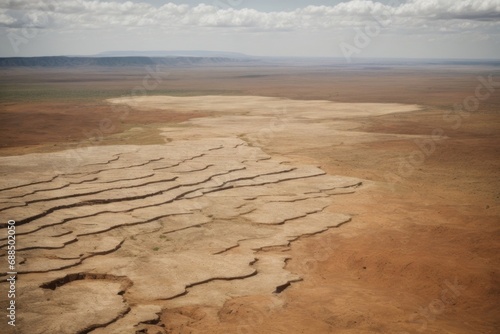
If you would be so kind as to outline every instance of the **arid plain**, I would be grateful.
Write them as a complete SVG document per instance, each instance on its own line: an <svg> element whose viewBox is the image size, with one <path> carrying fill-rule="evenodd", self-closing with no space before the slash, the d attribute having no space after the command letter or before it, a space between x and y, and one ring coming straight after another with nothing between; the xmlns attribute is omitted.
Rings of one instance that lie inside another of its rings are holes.
<svg viewBox="0 0 500 334"><path fill-rule="evenodd" d="M2 225L9 219L17 220L18 264L17 333L496 333L500 327L499 244L500 190L500 70L495 66L472 64L284 66L273 65L198 66L149 68L1 68L0 153ZM5 309L7 284L1 283L1 308ZM0 239L5 250L6 233Z"/></svg>

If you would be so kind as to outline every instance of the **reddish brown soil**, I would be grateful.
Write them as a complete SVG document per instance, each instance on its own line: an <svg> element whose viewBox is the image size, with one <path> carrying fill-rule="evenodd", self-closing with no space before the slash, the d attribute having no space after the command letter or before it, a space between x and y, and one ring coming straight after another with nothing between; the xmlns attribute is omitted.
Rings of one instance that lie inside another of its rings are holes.
<svg viewBox="0 0 500 334"><path fill-rule="evenodd" d="M178 123L194 117L204 116L202 114L169 112L160 112L153 110L139 111L123 107L113 107L108 104L101 102L94 103L90 102L77 103L63 102L40 102L36 103L14 103L4 104L0 113L0 140L1 146L0 155L5 155L36 152L47 152L78 145L115 144L135 144L140 138L141 144L164 143L156 134L155 128L151 128L148 133L144 133L138 138L131 138L112 136L123 132L134 126L145 126L161 123Z"/></svg>
<svg viewBox="0 0 500 334"><path fill-rule="evenodd" d="M151 333L396 333L498 333L500 326L500 282L498 269L500 265L500 185L499 181L500 161L499 89L456 129L442 119L443 114L454 104L473 94L477 76L487 74L492 69L436 69L417 72L413 69L367 72L291 70L273 70L269 78L238 79L234 77L251 70L173 71L169 85L176 89L208 90L213 89L238 91L245 94L314 99L318 98L354 102L395 102L424 104L428 110L360 120L359 129L369 132L413 134L430 134L434 128L442 128L447 138L437 143L434 151L405 175L401 176L400 161L419 149L412 140L333 146L301 153L304 160L315 161L329 173L363 178L371 181L354 194L340 197L330 210L351 214L353 220L339 228L292 243L287 269L305 277L303 282L293 284L278 295L247 296L230 300L219 310L200 305L176 310L165 310L158 325L151 325ZM2 106L1 154L7 155L39 150L50 150L68 140L81 140L82 130L96 128L109 106L47 102L40 103L16 103ZM197 115L169 113L135 113L116 128L117 132L139 124L154 124L180 121ZM153 143L157 138L128 137L120 139L127 143ZM396 183L387 182L398 176Z"/></svg>
<svg viewBox="0 0 500 334"><path fill-rule="evenodd" d="M499 243L500 189L497 175L500 170L499 152L500 128L491 115L477 114L470 117L459 132L447 129L445 122L434 121L434 127L443 127L450 138L437 144L434 152L408 176L402 178L395 185L380 183L343 198L332 207L334 211L352 213L353 221L339 230L300 241L292 247L292 259L289 270L306 274L305 281L285 291L288 307L272 316L272 323L286 320L293 323L295 333L310 333L311 323L317 324L319 332L346 333L378 332L384 333L495 333L500 327ZM374 179L385 179L386 172L398 174L398 158L407 157L417 148L414 143L386 142L332 150L330 164L323 166L328 172ZM374 122L366 128L376 132L395 127L401 133L428 132L428 119L442 114L437 111L426 115L414 113L411 124L386 116L384 122ZM461 285L456 292L450 288L450 283ZM310 310L303 308L308 305L316 305ZM319 161L328 160L314 154Z"/></svg>
<svg viewBox="0 0 500 334"><path fill-rule="evenodd" d="M496 333L500 325L500 284L498 268L500 263L500 230L498 226L500 214L499 159L500 125L492 114L476 114L470 117L459 131L453 131L442 121L437 121L442 111L428 112L385 116L376 120L366 120L364 128L377 133L392 129L400 133L429 133L428 118L436 120L433 125L442 127L450 137L436 145L435 151L409 175L392 184L385 182L387 173L398 174L398 158L408 156L417 148L412 141L379 142L311 151L305 154L303 158L314 158L327 172L381 181L367 185L354 194L342 197L329 209L350 214L354 217L350 223L322 234L302 239L293 243L287 268L305 277L303 282L295 283L279 295L285 306L277 308L272 296L250 296L229 300L221 311L201 307L166 311L162 319L172 333L421 333Z"/></svg>

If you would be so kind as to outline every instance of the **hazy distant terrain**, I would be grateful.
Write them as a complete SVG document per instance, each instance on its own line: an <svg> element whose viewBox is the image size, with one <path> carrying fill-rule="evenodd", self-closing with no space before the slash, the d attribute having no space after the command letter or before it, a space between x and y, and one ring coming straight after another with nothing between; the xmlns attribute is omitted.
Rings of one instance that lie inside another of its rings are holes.
<svg viewBox="0 0 500 334"><path fill-rule="evenodd" d="M113 51L105 52L92 56L56 56L34 57L0 57L0 67L81 67L88 66L111 67L161 65L173 67L180 66L213 66L222 65L227 66L278 67L289 66L300 67L304 66L334 68L357 70L386 70L396 68L405 68L410 67L421 68L426 65L427 68L449 66L500 66L500 61L496 60L433 59L372 59L368 58L358 59L352 63L346 63L344 58L312 57L273 57L251 56L234 52L210 51L184 51Z"/></svg>
<svg viewBox="0 0 500 334"><path fill-rule="evenodd" d="M213 58L217 57L228 58L255 58L253 57L242 53L234 52L217 51L195 50L175 50L171 51L112 51L102 52L94 56L97 57L122 57L126 56L159 57L200 57Z"/></svg>
<svg viewBox="0 0 500 334"><path fill-rule="evenodd" d="M225 64L237 62L243 62L246 60L232 58L216 57L187 57L183 56L159 57L129 56L119 57L120 56L97 57L76 57L55 56L51 57L36 57L26 58L22 57L0 58L0 67L61 67L102 66L106 67L129 66L163 65L170 66L184 66L207 65Z"/></svg>

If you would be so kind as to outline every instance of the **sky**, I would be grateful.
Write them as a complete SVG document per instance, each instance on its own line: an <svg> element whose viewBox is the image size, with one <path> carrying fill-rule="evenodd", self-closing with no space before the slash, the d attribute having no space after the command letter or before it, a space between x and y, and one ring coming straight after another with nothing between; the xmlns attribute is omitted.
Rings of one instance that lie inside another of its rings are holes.
<svg viewBox="0 0 500 334"><path fill-rule="evenodd" d="M107 51L202 50L238 52L257 56L344 57L348 62L360 58L433 58L500 59L500 0L260 0L197 0L179 1L139 0L133 1L107 0L0 0L0 57L68 55L93 55Z"/></svg>

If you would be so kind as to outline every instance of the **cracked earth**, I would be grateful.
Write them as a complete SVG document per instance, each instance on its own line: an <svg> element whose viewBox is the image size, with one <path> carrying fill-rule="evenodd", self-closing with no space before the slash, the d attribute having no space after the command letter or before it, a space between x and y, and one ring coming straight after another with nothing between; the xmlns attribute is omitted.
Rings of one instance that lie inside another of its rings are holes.
<svg viewBox="0 0 500 334"><path fill-rule="evenodd" d="M354 117L414 110L419 107L393 104L354 104L255 97L145 97L114 99L110 103L125 104L137 109L159 109L189 112L218 111L218 116L194 118L178 126L162 129L166 144L137 146L99 146L49 153L40 153L0 158L1 171L8 176L0 184L0 209L4 218L16 219L19 333L135 333L158 321L161 310L197 305L223 306L230 298L258 294L277 294L302 278L286 269L290 244L301 237L314 235L350 222L351 216L332 210L331 205L362 188L365 180L328 174L318 166L296 161L293 150L307 149L321 137L349 142L359 140L349 120ZM287 142L288 152L268 153L263 148L268 142ZM389 138L387 134L373 134L372 140ZM4 251L8 242L3 236L0 245Z"/></svg>

